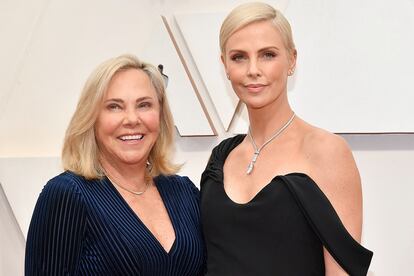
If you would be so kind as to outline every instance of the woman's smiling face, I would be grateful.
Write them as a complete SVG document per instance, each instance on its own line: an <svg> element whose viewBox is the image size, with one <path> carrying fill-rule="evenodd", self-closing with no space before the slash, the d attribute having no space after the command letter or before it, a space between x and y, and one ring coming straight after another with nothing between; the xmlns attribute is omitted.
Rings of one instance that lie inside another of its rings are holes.
<svg viewBox="0 0 414 276"><path fill-rule="evenodd" d="M116 165L133 165L140 164L145 166L147 160L150 152L158 137L160 125L160 105L157 96L156 91L147 75L144 71L135 69L128 69L116 73L110 82L101 106L95 128L95 134L100 152L100 157Z"/></svg>

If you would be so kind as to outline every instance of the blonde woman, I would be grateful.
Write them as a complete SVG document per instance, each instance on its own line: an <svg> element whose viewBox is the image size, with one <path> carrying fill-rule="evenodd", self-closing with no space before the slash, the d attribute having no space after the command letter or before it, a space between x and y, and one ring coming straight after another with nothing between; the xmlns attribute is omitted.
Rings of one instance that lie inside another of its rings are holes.
<svg viewBox="0 0 414 276"><path fill-rule="evenodd" d="M66 171L50 180L44 188L38 199L31 222L27 239L25 269L27 275L197 275L201 272L204 260L204 248L199 223L198 190L188 178L174 175L178 168L169 159L172 146L174 125L165 94L165 89L162 77L155 67L130 55L123 55L104 62L89 77L66 133L62 155L63 165Z"/></svg>
<svg viewBox="0 0 414 276"><path fill-rule="evenodd" d="M248 3L235 8L223 22L220 33L221 56L227 76L237 96L247 107L250 124L247 135L238 135L224 141L214 149L201 181L201 213L207 251L207 275L217 276L232 275L256 276L262 275L366 275L373 253L360 245L362 222L362 201L360 177L350 150L342 138L307 123L296 115L289 104L287 93L287 79L294 74L297 55L289 23L279 11L264 3Z"/></svg>

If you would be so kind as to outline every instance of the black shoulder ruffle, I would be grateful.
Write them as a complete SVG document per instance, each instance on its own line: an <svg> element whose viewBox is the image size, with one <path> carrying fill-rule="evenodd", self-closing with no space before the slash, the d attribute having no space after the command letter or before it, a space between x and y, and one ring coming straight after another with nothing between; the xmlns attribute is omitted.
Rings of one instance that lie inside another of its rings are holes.
<svg viewBox="0 0 414 276"><path fill-rule="evenodd" d="M215 181L220 181L221 183L223 177L222 173L222 169L225 161L228 155L235 147L241 143L245 136L246 135L238 135L224 140L213 149L210 157L206 167L202 174L200 184L201 190L203 185L207 179L212 179Z"/></svg>
<svg viewBox="0 0 414 276"><path fill-rule="evenodd" d="M294 173L283 176L276 176L281 179L297 202L298 205L314 231L318 236L324 246L330 253L340 266L350 275L355 276L366 275L373 255L373 252L365 248L356 241L353 238L345 228L336 212L328 199L315 182L310 177L305 174L299 173Z"/></svg>

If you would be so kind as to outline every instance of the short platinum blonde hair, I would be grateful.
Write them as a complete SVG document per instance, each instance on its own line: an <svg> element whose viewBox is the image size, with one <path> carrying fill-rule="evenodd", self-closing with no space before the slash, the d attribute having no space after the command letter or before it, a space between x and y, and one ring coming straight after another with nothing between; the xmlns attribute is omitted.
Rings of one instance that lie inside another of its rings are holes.
<svg viewBox="0 0 414 276"><path fill-rule="evenodd" d="M141 70L147 74L156 91L158 100L160 105L160 128L159 135L153 147L150 152L148 161L152 164L152 168L148 174L152 177L162 174L173 174L180 168L169 160L173 148L174 136L174 124L172 115L166 98L164 81L159 71L153 65L141 61L136 57L132 55L121 55L121 56L109 59L98 66L91 74L86 82L74 113L66 131L62 153L62 158L63 168L83 176L88 179L102 178L105 174L100 163L100 153L95 134L95 126L102 103L107 92L108 87L114 75L121 71L132 69Z"/></svg>
<svg viewBox="0 0 414 276"><path fill-rule="evenodd" d="M231 35L242 28L254 22L270 20L280 33L284 42L286 48L290 54L295 53L295 47L291 27L288 21L281 12L269 5L261 2L253 2L240 5L233 9L227 16L223 22L220 31L219 41L220 45L221 53L224 54L226 44Z"/></svg>

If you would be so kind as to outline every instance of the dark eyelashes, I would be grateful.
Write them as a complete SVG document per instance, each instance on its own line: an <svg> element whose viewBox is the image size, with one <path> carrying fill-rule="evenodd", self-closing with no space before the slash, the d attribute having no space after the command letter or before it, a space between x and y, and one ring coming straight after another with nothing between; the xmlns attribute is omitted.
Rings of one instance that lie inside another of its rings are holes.
<svg viewBox="0 0 414 276"><path fill-rule="evenodd" d="M268 52L264 53L264 56L267 57L274 57L277 55L275 53L271 52Z"/></svg>
<svg viewBox="0 0 414 276"><path fill-rule="evenodd" d="M264 58L269 59L274 58L278 56L278 54L273 52L265 52L261 54L261 57ZM240 61L247 58L245 56L240 54L237 54L232 56L229 58L233 61Z"/></svg>
<svg viewBox="0 0 414 276"><path fill-rule="evenodd" d="M108 104L107 107L109 109L114 109L119 108L121 107L117 104L111 103L112 104Z"/></svg>
<svg viewBox="0 0 414 276"><path fill-rule="evenodd" d="M114 103L111 103L107 105L106 108L110 110L121 109L122 109L122 106L118 104ZM137 108L150 108L152 105L152 103L148 102L141 102L136 105Z"/></svg>
<svg viewBox="0 0 414 276"><path fill-rule="evenodd" d="M233 55L235 56L231 56L230 59L234 61L240 60L244 57L241 55Z"/></svg>
<svg viewBox="0 0 414 276"><path fill-rule="evenodd" d="M153 105L149 102L143 102L139 104L138 103L138 107L150 107Z"/></svg>

